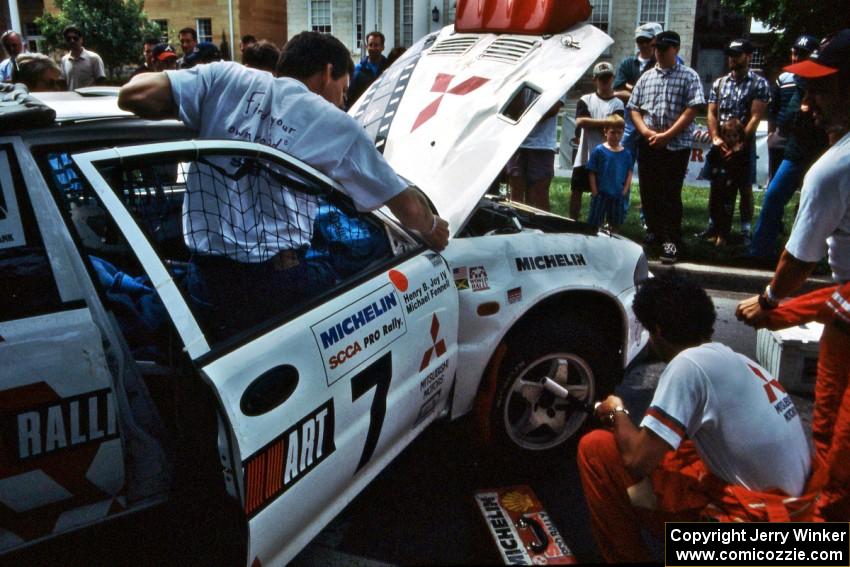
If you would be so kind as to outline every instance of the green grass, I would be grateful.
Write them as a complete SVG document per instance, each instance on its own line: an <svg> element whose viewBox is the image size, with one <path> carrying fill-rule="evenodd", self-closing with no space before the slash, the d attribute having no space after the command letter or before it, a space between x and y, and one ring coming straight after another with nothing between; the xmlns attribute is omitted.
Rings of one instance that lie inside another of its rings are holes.
<svg viewBox="0 0 850 567"><path fill-rule="evenodd" d="M708 219L708 206L709 188L687 186L683 187L683 237L685 249L681 255L681 260L703 264L742 266L741 256L747 252L740 240L740 222L737 204L733 223L733 231L730 237L730 243L722 247L715 247L713 243L696 238L695 235L705 229ZM636 183L632 186L631 204L626 221L620 228L621 234L642 245L645 233L639 220L639 190ZM564 216L568 214L570 194L568 178L555 177L550 187L550 201L553 212ZM799 196L797 192L785 208L784 221L787 233L791 229ZM755 198L754 227L760 213L764 191L756 191ZM589 208L590 194L584 194L582 204L581 220L586 220ZM660 252L660 246L645 247L649 259L657 259ZM783 247L788 236L781 233L777 243L777 253Z"/></svg>

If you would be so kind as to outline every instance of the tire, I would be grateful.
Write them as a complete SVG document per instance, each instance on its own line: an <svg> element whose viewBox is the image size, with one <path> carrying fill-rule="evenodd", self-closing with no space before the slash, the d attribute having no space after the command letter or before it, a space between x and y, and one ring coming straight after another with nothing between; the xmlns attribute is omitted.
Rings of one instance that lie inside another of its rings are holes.
<svg viewBox="0 0 850 567"><path fill-rule="evenodd" d="M549 377L581 401L589 405L613 391L619 357L606 350L601 339L605 334L594 331L587 321L576 317L559 319L559 326L527 325L513 335L498 374L497 390L491 413L491 428L495 442L509 454L518 452L544 454L552 451L575 439L591 417L576 404L558 397L542 387L542 379Z"/></svg>

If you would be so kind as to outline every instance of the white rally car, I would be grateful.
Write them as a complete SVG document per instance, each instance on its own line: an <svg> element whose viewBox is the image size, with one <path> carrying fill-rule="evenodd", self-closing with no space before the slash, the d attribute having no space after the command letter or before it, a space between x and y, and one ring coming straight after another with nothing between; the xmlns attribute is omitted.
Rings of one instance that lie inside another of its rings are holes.
<svg viewBox="0 0 850 567"><path fill-rule="evenodd" d="M497 448L542 451L572 438L586 417L578 406L608 392L647 339L629 309L636 284L648 275L640 247L582 224L482 196L491 180L545 110L571 86L612 40L592 26L582 25L549 37L454 33L451 27L420 41L352 110L399 172L421 187L452 226L453 237L443 255L433 253L385 213L357 214L340 184L268 145L230 141L196 141L178 121L146 122L119 110L113 98L64 93L39 96L48 108L21 107L24 118L0 114L0 484L0 553L36 553L56 542L67 560L78 547L67 541L119 523L123 517L152 510L170 560L206 558L213 563L281 564L295 556L351 499L435 418L456 418L475 409ZM199 272L185 243L183 209L187 189L207 191L248 180L313 202L309 215L287 210L294 222L310 222L314 233L306 256L333 269L337 283L295 303L281 299L280 308L248 327L233 324L233 307L206 303L188 292Z"/></svg>

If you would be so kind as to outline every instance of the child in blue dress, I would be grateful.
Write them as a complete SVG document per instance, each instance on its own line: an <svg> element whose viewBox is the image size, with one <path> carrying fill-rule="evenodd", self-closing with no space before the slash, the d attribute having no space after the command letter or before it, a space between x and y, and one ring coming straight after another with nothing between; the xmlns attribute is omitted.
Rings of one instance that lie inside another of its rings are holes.
<svg viewBox="0 0 850 567"><path fill-rule="evenodd" d="M625 211L624 202L630 188L634 161L629 151L620 144L624 133L625 123L623 118L615 113L606 118L607 123L603 130L605 142L596 146L592 151L586 166L592 195L588 220L590 224L600 227L607 221L609 230L616 233L625 219Z"/></svg>

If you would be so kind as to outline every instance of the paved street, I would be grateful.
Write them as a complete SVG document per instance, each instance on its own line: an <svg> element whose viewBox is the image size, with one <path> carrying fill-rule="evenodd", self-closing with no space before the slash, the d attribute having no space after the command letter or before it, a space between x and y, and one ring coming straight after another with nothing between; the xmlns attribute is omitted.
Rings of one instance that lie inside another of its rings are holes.
<svg viewBox="0 0 850 567"><path fill-rule="evenodd" d="M438 423L410 447L388 468L323 532L295 560L295 565L373 565L377 563L406 564L474 564L498 562L499 558L472 500L472 494L476 489L528 484L533 488L569 545L581 562L601 561L592 538L574 459L575 445L563 449L562 454L541 461L509 462L494 460L471 439L468 419L449 424ZM735 304L747 294L711 291L718 313L715 338L750 357L755 358L756 333L734 319ZM663 366L660 362L649 360L634 366L618 390L637 419L648 404ZM793 397L808 429L811 417L811 399Z"/></svg>

